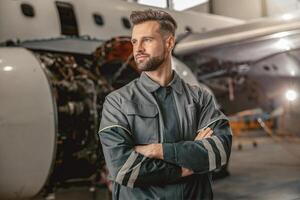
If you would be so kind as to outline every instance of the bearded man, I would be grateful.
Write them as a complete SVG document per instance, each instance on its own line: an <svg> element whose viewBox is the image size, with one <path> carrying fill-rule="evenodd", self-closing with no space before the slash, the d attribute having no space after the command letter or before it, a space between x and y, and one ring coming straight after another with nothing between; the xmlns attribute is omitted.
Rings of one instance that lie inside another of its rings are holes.
<svg viewBox="0 0 300 200"><path fill-rule="evenodd" d="M140 76L125 86L109 94L106 98L103 108L99 134L110 178L113 182L112 195L113 199L141 200L146 199L169 199L176 200L213 199L211 172L227 163L230 155L232 139L231 132L227 118L217 107L213 97L205 88L189 85L182 80L171 67L171 55L175 42L175 31L177 27L177 23L168 13L158 10L133 11L130 18L133 25L132 36L133 53L138 69L142 72Z"/></svg>

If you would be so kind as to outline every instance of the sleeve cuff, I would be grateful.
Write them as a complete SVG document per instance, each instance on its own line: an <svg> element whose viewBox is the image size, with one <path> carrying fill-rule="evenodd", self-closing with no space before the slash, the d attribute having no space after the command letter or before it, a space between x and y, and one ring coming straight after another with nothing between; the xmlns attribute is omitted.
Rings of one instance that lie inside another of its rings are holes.
<svg viewBox="0 0 300 200"><path fill-rule="evenodd" d="M163 160L167 161L165 162L176 163L176 153L174 144L170 143L164 143L162 144L163 150Z"/></svg>

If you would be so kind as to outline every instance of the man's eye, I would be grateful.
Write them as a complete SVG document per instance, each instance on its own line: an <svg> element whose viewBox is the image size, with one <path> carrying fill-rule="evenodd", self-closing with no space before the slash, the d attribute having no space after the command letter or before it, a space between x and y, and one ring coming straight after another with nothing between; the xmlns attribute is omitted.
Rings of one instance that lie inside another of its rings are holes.
<svg viewBox="0 0 300 200"><path fill-rule="evenodd" d="M152 40L150 38L146 38L145 40L146 42L150 42Z"/></svg>

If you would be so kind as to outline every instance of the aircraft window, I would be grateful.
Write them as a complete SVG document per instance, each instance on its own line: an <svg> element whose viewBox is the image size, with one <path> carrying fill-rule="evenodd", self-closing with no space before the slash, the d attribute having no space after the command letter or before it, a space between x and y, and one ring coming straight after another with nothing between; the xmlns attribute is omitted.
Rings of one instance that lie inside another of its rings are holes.
<svg viewBox="0 0 300 200"><path fill-rule="evenodd" d="M104 21L102 16L99 14L93 14L94 21L97 25L102 26L104 25Z"/></svg>
<svg viewBox="0 0 300 200"><path fill-rule="evenodd" d="M128 18L124 17L122 17L122 21L123 25L126 29L130 29L131 27L130 20L129 22Z"/></svg>
<svg viewBox="0 0 300 200"><path fill-rule="evenodd" d="M23 14L24 15L28 17L33 17L35 16L35 12L33 6L30 6L32 5L26 3L22 3L21 6L21 10Z"/></svg>
<svg viewBox="0 0 300 200"><path fill-rule="evenodd" d="M269 66L265 65L264 67L263 65L264 70L269 71L270 70Z"/></svg>
<svg viewBox="0 0 300 200"><path fill-rule="evenodd" d="M75 14L73 7L73 5L69 3L56 1L56 6L59 14L61 26L61 34L66 35L73 35L77 36L79 35L78 30L77 22Z"/></svg>
<svg viewBox="0 0 300 200"><path fill-rule="evenodd" d="M186 26L185 29L186 32L192 32L192 28L188 26Z"/></svg>

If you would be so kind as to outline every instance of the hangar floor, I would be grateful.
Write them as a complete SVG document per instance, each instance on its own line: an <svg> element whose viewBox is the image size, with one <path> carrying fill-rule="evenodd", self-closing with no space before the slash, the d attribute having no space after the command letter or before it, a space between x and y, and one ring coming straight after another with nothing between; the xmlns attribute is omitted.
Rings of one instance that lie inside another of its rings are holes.
<svg viewBox="0 0 300 200"><path fill-rule="evenodd" d="M246 199L265 200L293 200L300 199L300 139L288 138L275 140L269 137L264 136L264 133L254 132L239 137L235 137L232 150L231 160L229 166L230 176L214 182L214 199L219 200L231 200L235 199L242 200ZM75 200L79 199L102 200L109 200L107 191L104 189L97 189L95 193L91 193L88 188L74 188L61 190L56 193L56 200ZM41 200L44 198L37 197L33 200ZM253 142L257 142L257 147L253 146ZM238 148L239 146L243 149Z"/></svg>
<svg viewBox="0 0 300 200"><path fill-rule="evenodd" d="M232 200L230 199L247 200L253 199L258 200L293 200L300 199L300 142L298 138L288 138L284 139L280 138L278 141L274 140L269 137L263 137L256 136L252 137L244 137L234 138L232 153L229 169L231 175L224 179L216 181L214 187L215 195L215 199L220 200ZM238 150L238 145L242 144L242 150ZM254 140L257 144L257 147L253 147ZM263 135L264 133L259 134Z"/></svg>

